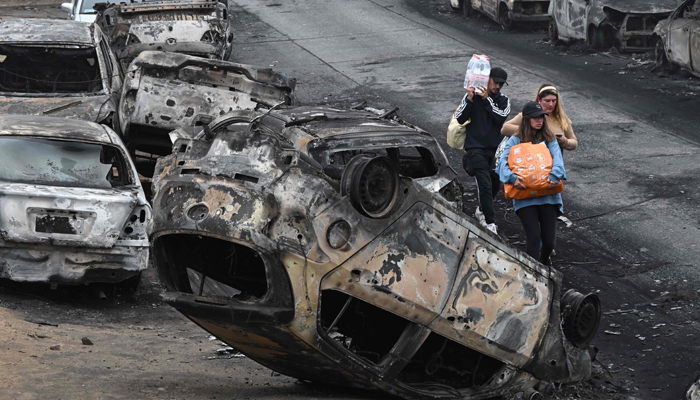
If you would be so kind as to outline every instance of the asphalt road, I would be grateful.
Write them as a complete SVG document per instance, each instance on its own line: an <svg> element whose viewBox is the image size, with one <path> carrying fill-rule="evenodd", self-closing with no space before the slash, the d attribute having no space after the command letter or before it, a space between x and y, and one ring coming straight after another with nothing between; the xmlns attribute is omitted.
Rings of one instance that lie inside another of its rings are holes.
<svg viewBox="0 0 700 400"><path fill-rule="evenodd" d="M509 71L509 85L502 91L511 98L513 116L544 82L554 83L562 93L566 111L572 119L581 146L565 155L568 178L564 195L566 215L575 223L570 229L560 225L556 265L566 273L568 285L586 291L599 292L606 312L595 344L601 349L600 358L616 378L610 388L636 399L677 399L699 370L698 312L700 213L697 188L700 167L696 161L700 136L700 84L685 74L669 76L649 72L651 67L644 56L619 55L614 52L595 53L574 47L555 47L545 42L545 31L504 32L482 16L466 21L450 11L447 0L274 1L235 1L232 10L238 23L234 61L272 66L299 79L298 99L303 103L350 104L366 97L370 106L381 108L400 107L399 115L433 133L444 144L444 133L451 114L463 94L461 83L471 54L488 54L493 64ZM523 241L518 219L501 200L497 220L502 232L516 244ZM460 172L460 152L448 149L451 164ZM470 212L475 204L473 182L464 179L471 191Z"/></svg>

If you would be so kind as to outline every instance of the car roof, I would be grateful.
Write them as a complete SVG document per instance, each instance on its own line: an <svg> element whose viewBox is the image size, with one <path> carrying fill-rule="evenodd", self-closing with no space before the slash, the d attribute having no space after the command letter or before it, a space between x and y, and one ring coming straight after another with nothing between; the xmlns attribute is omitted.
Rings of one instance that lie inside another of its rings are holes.
<svg viewBox="0 0 700 400"><path fill-rule="evenodd" d="M37 116L11 115L2 115L0 118L0 137L7 136L25 136L42 137L67 140L85 141L109 144L118 144L120 143L115 133L99 124L92 122L64 118Z"/></svg>
<svg viewBox="0 0 700 400"><path fill-rule="evenodd" d="M66 43L84 45L94 45L92 30L92 24L69 20L43 19L4 19L0 21L0 43Z"/></svg>

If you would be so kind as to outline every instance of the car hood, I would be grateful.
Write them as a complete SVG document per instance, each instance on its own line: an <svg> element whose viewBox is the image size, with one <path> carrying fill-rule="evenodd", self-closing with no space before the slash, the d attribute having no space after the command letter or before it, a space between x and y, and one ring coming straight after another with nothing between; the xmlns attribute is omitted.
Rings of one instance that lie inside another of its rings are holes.
<svg viewBox="0 0 700 400"><path fill-rule="evenodd" d="M0 96L0 114L33 115L43 115L76 119L95 122L101 122L109 116L111 112L116 111L116 105L110 95L106 95L71 97L14 97Z"/></svg>
<svg viewBox="0 0 700 400"><path fill-rule="evenodd" d="M680 0L608 0L603 2L603 6L625 13L644 14L669 13L675 10L682 1Z"/></svg>

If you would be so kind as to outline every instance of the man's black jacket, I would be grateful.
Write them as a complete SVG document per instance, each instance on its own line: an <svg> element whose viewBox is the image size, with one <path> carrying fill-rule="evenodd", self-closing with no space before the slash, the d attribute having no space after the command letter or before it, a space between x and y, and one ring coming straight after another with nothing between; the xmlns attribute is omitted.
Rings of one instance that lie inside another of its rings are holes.
<svg viewBox="0 0 700 400"><path fill-rule="evenodd" d="M466 93L454 116L460 124L464 124L468 120L472 120L466 127L466 137L464 149L493 149L497 148L502 139L501 130L510 112L510 103L508 97L500 93L494 96L490 96L485 99L481 98L478 94L474 95L472 100L469 100Z"/></svg>

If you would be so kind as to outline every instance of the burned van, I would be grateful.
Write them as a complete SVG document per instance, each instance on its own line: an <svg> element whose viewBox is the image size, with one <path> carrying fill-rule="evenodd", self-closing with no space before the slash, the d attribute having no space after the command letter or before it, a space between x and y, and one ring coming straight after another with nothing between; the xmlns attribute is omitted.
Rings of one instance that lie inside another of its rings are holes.
<svg viewBox="0 0 700 400"><path fill-rule="evenodd" d="M407 399L449 398L478 399L527 391L532 394L540 381L571 382L589 377L591 358L588 345L595 335L600 317L600 304L594 295L585 296L572 290L562 294L562 274L506 244L461 212L460 187L455 173L434 137L388 113L315 107L237 112L225 115L202 128L177 130L172 155L160 159L154 178L154 215L149 226L156 268L167 289L165 300L193 321L250 358L274 370L293 377L382 390Z"/></svg>
<svg viewBox="0 0 700 400"><path fill-rule="evenodd" d="M121 91L122 77L117 61L99 27L91 24L74 21L39 19L2 19L0 23L0 114L38 115L86 120L116 126L115 115Z"/></svg>

